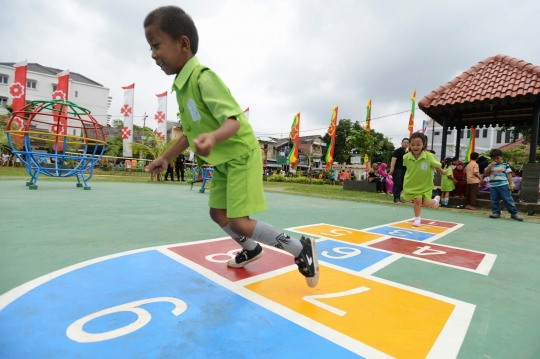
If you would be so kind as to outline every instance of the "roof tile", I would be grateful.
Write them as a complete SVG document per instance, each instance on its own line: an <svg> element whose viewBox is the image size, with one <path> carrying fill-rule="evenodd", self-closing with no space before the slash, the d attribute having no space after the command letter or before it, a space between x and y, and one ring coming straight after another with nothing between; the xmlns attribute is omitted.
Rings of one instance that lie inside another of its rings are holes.
<svg viewBox="0 0 540 359"><path fill-rule="evenodd" d="M540 94L540 67L506 55L498 55L483 60L451 81L433 91L422 99L419 103L420 109L438 106L452 105L484 100L507 97L512 98L521 95L531 94L536 95Z"/></svg>

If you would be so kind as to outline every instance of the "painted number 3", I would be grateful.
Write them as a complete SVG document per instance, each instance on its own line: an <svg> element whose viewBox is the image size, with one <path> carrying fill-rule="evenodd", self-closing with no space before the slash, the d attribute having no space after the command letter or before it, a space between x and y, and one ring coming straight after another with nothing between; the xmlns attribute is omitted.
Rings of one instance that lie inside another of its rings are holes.
<svg viewBox="0 0 540 359"><path fill-rule="evenodd" d="M170 302L176 306L171 312L176 316L182 314L187 308L187 304L183 301L179 299L171 297L158 297L154 298L136 301L113 307L90 314L76 321L69 326L66 331L66 335L72 340L77 342L84 343L97 342L116 338L133 332L143 327L150 322L152 316L148 311L138 307L145 304L160 302ZM83 326L87 323L94 319L117 312L131 312L137 315L137 319L132 323L120 328L106 332L100 333L89 333L83 330Z"/></svg>

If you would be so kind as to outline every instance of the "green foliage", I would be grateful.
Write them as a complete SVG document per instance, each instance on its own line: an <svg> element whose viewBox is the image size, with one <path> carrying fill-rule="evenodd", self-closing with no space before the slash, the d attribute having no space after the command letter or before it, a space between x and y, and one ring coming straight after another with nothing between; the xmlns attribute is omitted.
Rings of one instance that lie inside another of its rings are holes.
<svg viewBox="0 0 540 359"><path fill-rule="evenodd" d="M107 141L107 145L106 150L104 154L107 156L110 156L119 157L123 156L123 140L121 136L113 136L115 137L110 137Z"/></svg>
<svg viewBox="0 0 540 359"><path fill-rule="evenodd" d="M370 130L370 136L367 135L367 131L361 127L358 121L354 122L348 119L340 119L336 129L336 140L334 152L334 162L350 164L350 160L351 154L368 154L372 161L389 163L393 152L395 148L392 142L381 133L374 130ZM323 138L327 145L330 146L330 137L327 132Z"/></svg>
<svg viewBox="0 0 540 359"><path fill-rule="evenodd" d="M155 159L163 154L166 150L172 146L175 140L163 141L161 137L157 136L150 128L145 128L142 132L147 138L146 143L144 144L132 142L130 144L134 152L142 152L143 156L150 159Z"/></svg>
<svg viewBox="0 0 540 359"><path fill-rule="evenodd" d="M122 127L123 129L124 124L123 120L117 119L113 119L111 122L112 127L121 129Z"/></svg>
<svg viewBox="0 0 540 359"><path fill-rule="evenodd" d="M507 150L502 150L503 156L503 161L504 161L510 164L514 167L522 167L522 165L529 162L529 152L525 150L526 145L520 145ZM538 162L540 158L540 150L536 150L536 161ZM489 154L491 150L486 151L482 154L489 159L490 158Z"/></svg>
<svg viewBox="0 0 540 359"><path fill-rule="evenodd" d="M267 177L267 181L272 182L282 182L295 183L310 184L310 178L308 177L303 176L291 177L286 177L282 174L274 174L272 175ZM326 182L322 179L311 179L311 184L315 184L320 185L324 184Z"/></svg>

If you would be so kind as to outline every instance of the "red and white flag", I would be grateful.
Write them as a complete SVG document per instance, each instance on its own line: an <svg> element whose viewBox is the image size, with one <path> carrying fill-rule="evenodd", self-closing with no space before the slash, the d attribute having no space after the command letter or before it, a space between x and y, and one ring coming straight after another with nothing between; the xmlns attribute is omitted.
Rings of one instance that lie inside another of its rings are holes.
<svg viewBox="0 0 540 359"><path fill-rule="evenodd" d="M65 115L63 116L54 116L54 122L51 126L50 131L52 133L66 135L68 126L67 121L67 106L59 104L55 105L54 113L58 115ZM57 74L58 79L58 83L55 91L53 92L52 97L53 100L61 100L65 101L68 99L69 87L69 70L65 70ZM62 151L63 147L64 137L62 136L55 136L55 147L58 151Z"/></svg>
<svg viewBox="0 0 540 359"><path fill-rule="evenodd" d="M155 133L165 141L167 140L167 90L164 93L156 95L158 99L158 108L156 113L153 118L158 122L158 125Z"/></svg>
<svg viewBox="0 0 540 359"><path fill-rule="evenodd" d="M124 104L120 111L124 117L124 125L120 133L120 134L123 139L123 157L132 157L132 150L130 144L133 140L133 118L134 96L134 92L135 84L133 84L125 87L121 87L125 90L124 93Z"/></svg>
<svg viewBox="0 0 540 359"><path fill-rule="evenodd" d="M13 84L9 88L9 92L13 98L12 102L12 106L13 112L22 110L26 104L26 96L27 74L27 60L14 64L15 69L15 73L14 80ZM24 116L18 116L14 118L18 130L24 129L26 122ZM13 141L17 144L20 149L23 145L23 136L13 136Z"/></svg>
<svg viewBox="0 0 540 359"><path fill-rule="evenodd" d="M244 110L244 114L248 122L249 122L249 107Z"/></svg>

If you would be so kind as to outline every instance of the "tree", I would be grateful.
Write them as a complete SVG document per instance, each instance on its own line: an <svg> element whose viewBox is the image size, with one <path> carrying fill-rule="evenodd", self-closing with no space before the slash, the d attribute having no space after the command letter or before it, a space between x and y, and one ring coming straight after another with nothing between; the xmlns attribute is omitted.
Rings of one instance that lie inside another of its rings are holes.
<svg viewBox="0 0 540 359"><path fill-rule="evenodd" d="M354 124L350 119L340 119L336 127L336 132L334 152L334 161L340 163L345 163L350 164L350 160L351 154L356 152L356 150L346 139L351 136L353 130L360 130L361 127L357 120ZM330 137L327 132L323 138L323 139L327 145L327 149L330 145Z"/></svg>
<svg viewBox="0 0 540 359"><path fill-rule="evenodd" d="M138 143L132 142L131 146L134 152L139 152L147 158L151 159L155 159L162 155L162 154L176 142L176 140L171 140L165 141L159 136L154 133L154 131L149 128L145 128L142 132L146 137L145 144ZM158 181L162 180L161 179L161 174L158 174Z"/></svg>
<svg viewBox="0 0 540 359"><path fill-rule="evenodd" d="M123 138L120 136L113 136L108 139L107 142L106 150L104 154L108 156L119 157L123 156Z"/></svg>

